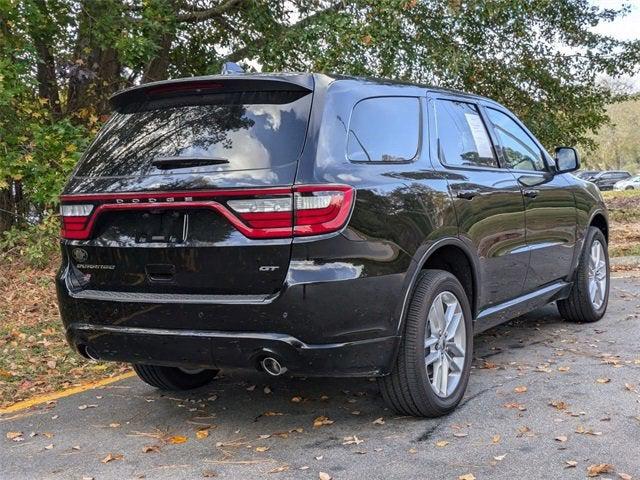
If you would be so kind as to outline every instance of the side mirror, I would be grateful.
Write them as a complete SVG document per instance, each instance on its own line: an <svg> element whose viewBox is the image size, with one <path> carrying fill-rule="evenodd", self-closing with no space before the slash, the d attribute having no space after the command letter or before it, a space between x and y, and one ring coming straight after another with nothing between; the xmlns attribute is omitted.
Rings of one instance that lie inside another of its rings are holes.
<svg viewBox="0 0 640 480"><path fill-rule="evenodd" d="M575 171L579 169L580 163L579 156L575 148L569 147L557 147L555 150L555 159L556 169L557 173L565 173Z"/></svg>

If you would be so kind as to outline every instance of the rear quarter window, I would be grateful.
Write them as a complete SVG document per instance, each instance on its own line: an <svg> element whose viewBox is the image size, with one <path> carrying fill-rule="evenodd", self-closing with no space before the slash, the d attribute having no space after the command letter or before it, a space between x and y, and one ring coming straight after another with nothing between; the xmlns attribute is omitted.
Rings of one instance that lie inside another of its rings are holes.
<svg viewBox="0 0 640 480"><path fill-rule="evenodd" d="M401 97L390 96L366 98L360 101L355 105L351 114L348 128L347 151L347 158L354 162L400 162L413 160L418 152L420 140L421 112L419 99L415 97Z"/></svg>

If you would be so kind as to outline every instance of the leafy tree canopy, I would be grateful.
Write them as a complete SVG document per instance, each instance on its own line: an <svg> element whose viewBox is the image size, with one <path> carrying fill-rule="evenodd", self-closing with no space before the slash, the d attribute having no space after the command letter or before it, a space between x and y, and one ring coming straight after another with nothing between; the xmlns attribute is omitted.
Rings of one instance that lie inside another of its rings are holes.
<svg viewBox="0 0 640 480"><path fill-rule="evenodd" d="M394 78L460 89L492 97L514 110L547 146L577 143L594 145L590 134L607 120L605 107L616 97L596 80L601 76L617 77L637 73L640 63L640 41L623 42L595 33L593 27L625 14L628 7L601 10L586 0L374 0L0 0L0 209L35 216L53 205L63 180L107 114L107 99L115 91L138 83L174 77L218 73L223 62L233 60L268 71L323 71ZM0 232L10 226L14 217L0 210Z"/></svg>

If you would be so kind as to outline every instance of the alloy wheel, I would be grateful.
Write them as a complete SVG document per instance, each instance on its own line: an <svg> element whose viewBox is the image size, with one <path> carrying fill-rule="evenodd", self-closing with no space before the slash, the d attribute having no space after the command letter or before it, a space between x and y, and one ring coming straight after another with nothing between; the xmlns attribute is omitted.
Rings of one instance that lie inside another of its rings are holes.
<svg viewBox="0 0 640 480"><path fill-rule="evenodd" d="M429 310L425 332L425 363L430 383L433 390L439 397L448 398L455 390L460 381L465 359L466 330L463 310L457 298L452 292L444 291L436 296Z"/></svg>
<svg viewBox="0 0 640 480"><path fill-rule="evenodd" d="M607 281L607 268L604 249L600 241L596 240L592 244L589 258L588 277L589 296L593 306L597 311L602 306L605 300Z"/></svg>

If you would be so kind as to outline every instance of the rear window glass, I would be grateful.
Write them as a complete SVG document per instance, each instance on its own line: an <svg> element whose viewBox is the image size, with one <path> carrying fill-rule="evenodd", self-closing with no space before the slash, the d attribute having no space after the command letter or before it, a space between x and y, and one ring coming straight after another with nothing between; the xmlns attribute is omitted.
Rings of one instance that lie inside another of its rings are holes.
<svg viewBox="0 0 640 480"><path fill-rule="evenodd" d="M420 129L420 107L418 98L412 97L375 97L364 99L356 104L351 115L348 133L347 156L349 160L360 162L391 162L412 160L416 155L419 147Z"/></svg>
<svg viewBox="0 0 640 480"><path fill-rule="evenodd" d="M77 177L120 176L132 176L171 173L192 173L275 168L296 161L304 144L312 96L309 91L250 92L213 94L201 96L192 95L166 101L148 102L126 107L124 111L114 113L85 154L76 172Z"/></svg>

